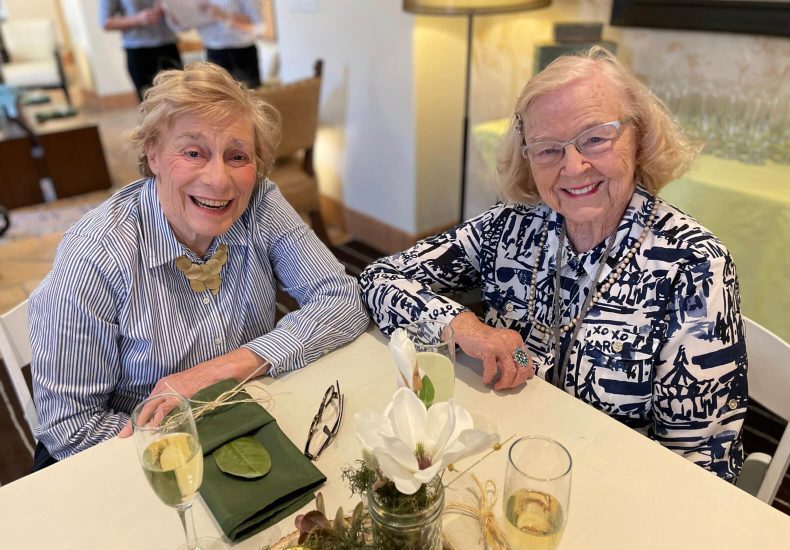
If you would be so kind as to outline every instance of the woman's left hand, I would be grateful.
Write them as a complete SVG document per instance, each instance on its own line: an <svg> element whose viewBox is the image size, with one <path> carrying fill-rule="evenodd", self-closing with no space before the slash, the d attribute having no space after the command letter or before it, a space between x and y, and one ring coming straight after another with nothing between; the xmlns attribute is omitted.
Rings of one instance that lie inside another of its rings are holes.
<svg viewBox="0 0 790 550"><path fill-rule="evenodd" d="M496 379L494 390L502 390L518 387L534 376L534 368L530 357L526 366L516 364L514 357L514 352L519 349L527 356L527 351L522 338L518 332L507 329L491 327L479 321L473 313L467 311L459 314L453 320L450 325L454 330L456 342L467 355L480 359L483 363L483 383L490 384Z"/></svg>

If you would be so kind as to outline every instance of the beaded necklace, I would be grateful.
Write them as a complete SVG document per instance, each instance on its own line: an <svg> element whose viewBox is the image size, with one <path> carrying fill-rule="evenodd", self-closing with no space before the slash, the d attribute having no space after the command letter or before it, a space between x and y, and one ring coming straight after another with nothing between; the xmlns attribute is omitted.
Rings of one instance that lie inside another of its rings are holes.
<svg viewBox="0 0 790 550"><path fill-rule="evenodd" d="M581 325L580 320L584 318L590 307L602 297L621 276L626 266L638 251L654 222L660 201L658 197L654 197L649 215L641 233L620 262L615 267L603 283L599 285L599 277L613 246L617 232L613 233L602 256L596 273L592 281L590 291L578 313L566 324L561 324L559 308L561 291L560 286L560 255L563 247L566 230L564 224L561 233L557 255L555 291L553 299L554 326L550 327L538 322L535 316L535 308L538 270L541 262L548 233L548 219L544 222L528 293L528 319L532 326L541 333L543 342L547 342L549 337L554 333L555 339L555 352L554 367L555 383L559 386L562 379L558 367L564 367L570 352L572 342L576 340ZM565 333L575 328L573 336L568 346L563 360L559 361L560 342Z"/></svg>

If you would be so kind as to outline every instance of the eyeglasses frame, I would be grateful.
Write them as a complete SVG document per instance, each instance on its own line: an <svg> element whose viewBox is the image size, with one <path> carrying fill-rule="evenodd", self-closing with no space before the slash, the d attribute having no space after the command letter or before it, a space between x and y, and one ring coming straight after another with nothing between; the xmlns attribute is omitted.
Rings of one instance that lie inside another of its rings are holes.
<svg viewBox="0 0 790 550"><path fill-rule="evenodd" d="M529 144L526 143L525 137L523 120L520 113L515 113L516 123L516 129L521 139L520 149L522 157L528 160L528 149L537 145L549 143L553 143L560 146L561 154L558 160L544 166L552 166L565 158L565 151L568 145L573 145L579 154L587 157L588 155L581 151L577 142L578 138L583 134L591 130L605 126L614 126L617 132L615 136L606 141L615 141L621 137L623 129L623 125L633 120L631 116L626 116L621 119L606 123L596 125L581 131L573 139L566 141L558 141L548 140L540 141Z"/></svg>
<svg viewBox="0 0 790 550"><path fill-rule="evenodd" d="M313 418L308 434L303 453L309 460L316 460L328 446L338 433L343 418L345 397L340 391L339 382L337 379L335 384L328 387L323 396L317 413ZM318 425L322 420L324 412L334 399L338 399L338 416L334 426L330 430L326 424L321 431L328 437L315 454L309 452L310 445L315 434L318 433Z"/></svg>

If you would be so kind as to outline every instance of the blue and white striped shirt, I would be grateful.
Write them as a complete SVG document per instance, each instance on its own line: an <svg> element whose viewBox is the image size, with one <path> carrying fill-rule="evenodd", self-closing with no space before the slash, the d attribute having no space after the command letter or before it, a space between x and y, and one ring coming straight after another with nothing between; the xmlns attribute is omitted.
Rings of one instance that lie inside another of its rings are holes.
<svg viewBox="0 0 790 550"><path fill-rule="evenodd" d="M66 233L58 249L53 269L29 298L34 398L41 423L35 435L58 460L117 435L135 405L149 394L157 380L244 346L269 361L271 376L299 368L362 333L369 323L355 282L285 200L276 186L268 180L256 188L246 211L226 234L215 239L204 259L210 257L221 242L228 245L228 261L223 268L220 294L194 293L173 260L182 255L199 260L176 239L160 207L153 179L142 179L126 187L83 218ZM282 318L275 328L275 285L277 280L301 307Z"/></svg>

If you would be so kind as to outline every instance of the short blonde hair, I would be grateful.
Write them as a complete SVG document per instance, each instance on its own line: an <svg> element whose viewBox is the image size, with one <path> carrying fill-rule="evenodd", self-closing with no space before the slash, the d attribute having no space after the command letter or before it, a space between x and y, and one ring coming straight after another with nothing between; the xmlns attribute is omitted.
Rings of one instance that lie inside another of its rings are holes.
<svg viewBox="0 0 790 550"><path fill-rule="evenodd" d="M209 62L188 63L183 70L169 70L161 72L154 79L153 86L146 91L140 109L143 118L131 137L138 154L138 168L143 176L153 177L146 152L146 146L157 144L165 129L171 127L175 120L184 115L191 115L207 121L223 122L240 115L248 118L253 122L256 169L258 181L262 181L269 173L274 163L276 150L280 140L280 115L276 110L244 85L233 79L225 69Z"/></svg>
<svg viewBox="0 0 790 550"><path fill-rule="evenodd" d="M689 169L700 147L690 141L662 102L606 49L595 45L590 49L576 54L559 57L542 71L531 78L523 89L517 101L513 118L502 142L497 164L497 183L501 199L528 204L537 204L541 201L528 161L521 153L522 137L517 128L515 114L519 114L526 122L529 109L538 98L578 80L588 78L597 73L604 75L626 100L624 117L629 117L636 131L637 148L635 178L649 192L655 194L664 186L684 173Z"/></svg>

